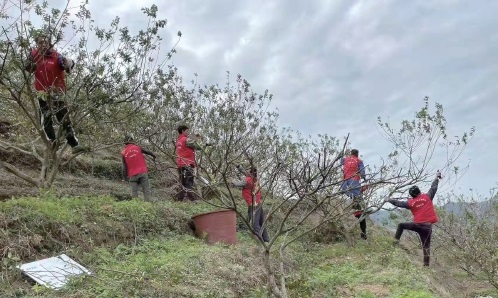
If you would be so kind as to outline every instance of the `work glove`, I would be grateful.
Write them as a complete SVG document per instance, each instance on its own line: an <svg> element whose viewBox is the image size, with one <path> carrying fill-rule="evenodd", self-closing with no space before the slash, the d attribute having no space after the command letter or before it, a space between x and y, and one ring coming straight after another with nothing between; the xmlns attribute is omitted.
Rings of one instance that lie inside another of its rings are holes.
<svg viewBox="0 0 498 298"><path fill-rule="evenodd" d="M442 179L442 175L440 171L438 169L437 174L437 179Z"/></svg>
<svg viewBox="0 0 498 298"><path fill-rule="evenodd" d="M37 64L33 62L30 62L26 65L25 70L29 72L33 72L36 71L37 68Z"/></svg>
<svg viewBox="0 0 498 298"><path fill-rule="evenodd" d="M72 72L71 71L74 66L74 61L72 59L68 58L63 58L63 62L64 70L68 73Z"/></svg>

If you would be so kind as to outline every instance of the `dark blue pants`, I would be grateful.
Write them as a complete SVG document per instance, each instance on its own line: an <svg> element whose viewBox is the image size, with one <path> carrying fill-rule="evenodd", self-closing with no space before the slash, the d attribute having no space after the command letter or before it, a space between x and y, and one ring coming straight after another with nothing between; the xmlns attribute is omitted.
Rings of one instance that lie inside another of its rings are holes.
<svg viewBox="0 0 498 298"><path fill-rule="evenodd" d="M248 206L248 217L251 222L252 222L252 226L255 234L261 239L265 242L269 242L269 238L266 227L261 231L263 225L265 220L265 217L262 205L261 205L253 207L254 206Z"/></svg>

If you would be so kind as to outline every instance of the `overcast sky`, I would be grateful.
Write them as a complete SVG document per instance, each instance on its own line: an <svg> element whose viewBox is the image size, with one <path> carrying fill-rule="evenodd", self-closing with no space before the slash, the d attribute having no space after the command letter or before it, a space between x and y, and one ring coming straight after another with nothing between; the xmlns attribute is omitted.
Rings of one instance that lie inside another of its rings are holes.
<svg viewBox="0 0 498 298"><path fill-rule="evenodd" d="M197 73L200 82L205 84L224 83L227 69L233 74L240 73L250 82L255 90L260 93L267 89L275 96L273 105L280 112L280 124L301 131L304 135L322 133L340 136L350 133L353 145L359 149L366 163L388 153L390 149L377 131L376 124L377 116L389 117L393 123L412 118L414 112L421 107L425 96L444 105L451 135L460 133L472 126L476 127L476 135L460 159L464 163L470 161L470 169L458 185L463 192L472 187L485 194L498 182L495 166L498 162L495 152L498 148L498 124L495 120L498 70L498 1L454 1L450 0L420 1L379 0L373 1L331 0L297 1L279 0L255 1L207 0L161 1L148 0L90 1L92 15L101 22L107 23L116 15L131 28L144 25L140 8L156 3L159 8L160 17L168 19L166 42L176 42L176 32L181 31L183 36L173 60L187 82ZM434 169L444 163L434 160Z"/></svg>

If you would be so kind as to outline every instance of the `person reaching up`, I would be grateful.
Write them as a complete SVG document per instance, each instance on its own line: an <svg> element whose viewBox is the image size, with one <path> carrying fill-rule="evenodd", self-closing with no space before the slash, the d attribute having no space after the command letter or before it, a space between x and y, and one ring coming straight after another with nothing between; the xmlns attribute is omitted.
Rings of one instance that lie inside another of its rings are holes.
<svg viewBox="0 0 498 298"><path fill-rule="evenodd" d="M28 54L29 58L26 65L25 70L34 74L34 87L37 92L42 124L46 136L54 146L56 143L56 136L53 125L53 115L62 125L67 143L71 146L73 154L76 154L89 151L90 147L81 146L75 135L68 113L69 112L64 98L66 91L65 73L69 74L75 65L74 61L66 57L55 51L47 35L39 34L36 38L37 47Z"/></svg>
<svg viewBox="0 0 498 298"><path fill-rule="evenodd" d="M409 192L411 197L406 200L402 200L402 198L388 198L384 200L400 208L409 209L413 215L413 222L405 222L398 225L395 237L395 244L399 244L400 239L404 230L410 230L416 232L420 238L423 250L423 258L424 266L429 266L430 260L430 250L432 231L432 225L438 222L438 218L433 204L433 200L438 189L439 180L443 178L438 170L436 177L432 183L428 193L421 193L420 189L416 186L410 187Z"/></svg>

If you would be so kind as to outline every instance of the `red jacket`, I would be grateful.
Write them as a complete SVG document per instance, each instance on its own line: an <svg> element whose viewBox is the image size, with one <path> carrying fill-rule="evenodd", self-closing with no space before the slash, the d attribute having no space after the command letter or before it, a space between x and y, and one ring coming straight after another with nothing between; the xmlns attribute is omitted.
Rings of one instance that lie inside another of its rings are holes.
<svg viewBox="0 0 498 298"><path fill-rule="evenodd" d="M37 67L34 74L35 78L35 89L38 91L43 91L47 92L51 89L55 89L55 91L65 92L66 90L63 63L63 58L60 54L55 51L48 52L44 55L39 54L38 50L34 49L31 53L31 57L34 63L36 63Z"/></svg>
<svg viewBox="0 0 498 298"><path fill-rule="evenodd" d="M360 180L360 176L363 177L365 176L365 172L364 167L362 160L357 157L353 155L351 155L346 157L342 160L343 168L344 180L351 179L357 180L358 181Z"/></svg>
<svg viewBox="0 0 498 298"><path fill-rule="evenodd" d="M142 149L138 146L134 144L127 144L123 150L121 154L126 164L127 176L130 177L140 174L143 174L148 172L144 156L143 157Z"/></svg>
<svg viewBox="0 0 498 298"><path fill-rule="evenodd" d="M254 189L255 186L252 181L252 177L246 177L246 180L247 184L242 190L242 195L246 202L248 206L252 206L252 193ZM261 193L258 189L258 192L254 195L254 199L257 206L261 203Z"/></svg>
<svg viewBox="0 0 498 298"><path fill-rule="evenodd" d="M186 143L187 141L187 136L183 134L180 134L178 138L176 143L177 165L178 168L189 166L195 167L195 151L193 148L187 147Z"/></svg>
<svg viewBox="0 0 498 298"><path fill-rule="evenodd" d="M408 200L408 205L414 217L414 223L437 223L438 220L433 203L429 196L426 194L421 194L414 198Z"/></svg>

